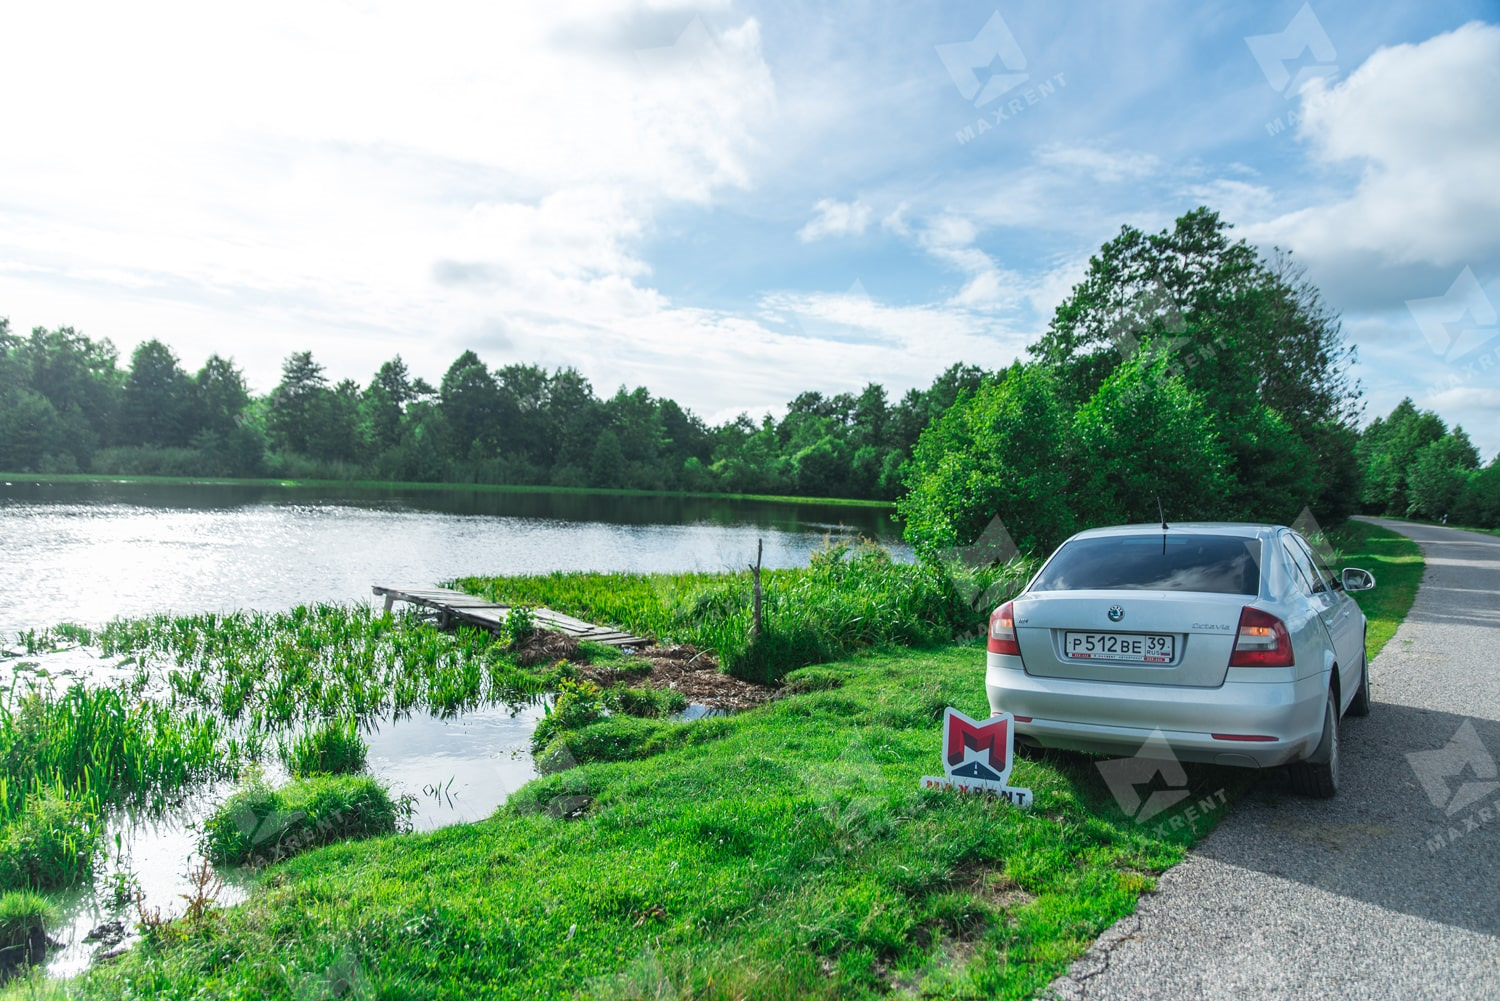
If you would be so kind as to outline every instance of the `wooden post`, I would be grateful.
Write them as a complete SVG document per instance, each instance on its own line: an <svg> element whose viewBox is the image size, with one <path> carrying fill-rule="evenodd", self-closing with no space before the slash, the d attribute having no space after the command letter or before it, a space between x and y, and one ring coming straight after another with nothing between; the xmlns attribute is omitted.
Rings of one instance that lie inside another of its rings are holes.
<svg viewBox="0 0 1500 1001"><path fill-rule="evenodd" d="M749 567L753 573L753 619L750 638L751 645L755 644L761 635L763 626L762 615L762 596L761 567L763 551L763 540L758 540L757 555L757 562Z"/></svg>

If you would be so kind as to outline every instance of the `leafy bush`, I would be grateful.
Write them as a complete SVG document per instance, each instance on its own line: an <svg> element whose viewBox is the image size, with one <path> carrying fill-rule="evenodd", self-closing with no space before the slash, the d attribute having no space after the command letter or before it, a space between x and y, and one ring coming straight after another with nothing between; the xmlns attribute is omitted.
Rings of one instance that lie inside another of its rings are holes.
<svg viewBox="0 0 1500 1001"><path fill-rule="evenodd" d="M543 748L559 733L578 729L604 717L607 710L605 699L599 686L590 681L562 678L559 683L557 695L550 707L544 707L545 716L538 723L532 734L531 741L533 753Z"/></svg>
<svg viewBox="0 0 1500 1001"><path fill-rule="evenodd" d="M1053 376L1040 366L1016 364L998 381L985 382L971 398L961 400L922 434L914 450L904 482L909 492L897 502L907 541L929 560L952 548L968 545L980 537L993 517L1000 517L1020 549L1044 554L1074 530L1074 514L1066 500L1069 494L1068 465L1065 447L1071 436L1070 414L1060 398Z"/></svg>
<svg viewBox="0 0 1500 1001"><path fill-rule="evenodd" d="M533 608L523 605L516 605L509 609L501 630L501 639L511 645L522 643L536 631L536 620Z"/></svg>
<svg viewBox="0 0 1500 1001"><path fill-rule="evenodd" d="M308 849L333 842L395 832L404 809L377 780L367 776L316 776L295 781L275 790L259 782L231 795L204 823L200 851L216 864L269 864Z"/></svg>
<svg viewBox="0 0 1500 1001"><path fill-rule="evenodd" d="M92 872L102 833L102 825L85 803L68 801L51 794L29 796L23 809L0 830L0 890L39 889L45 890L71 886L86 879Z"/></svg>
<svg viewBox="0 0 1500 1001"><path fill-rule="evenodd" d="M369 745L359 736L358 724L353 719L327 723L298 735L290 743L284 742L279 743L280 757L290 772L298 777L316 774L345 774L360 771L364 766Z"/></svg>

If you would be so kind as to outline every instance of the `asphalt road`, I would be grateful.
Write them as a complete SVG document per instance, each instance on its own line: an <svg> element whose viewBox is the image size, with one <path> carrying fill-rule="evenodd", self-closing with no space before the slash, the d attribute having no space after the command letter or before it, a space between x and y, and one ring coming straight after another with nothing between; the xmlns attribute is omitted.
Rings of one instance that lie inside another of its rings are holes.
<svg viewBox="0 0 1500 1001"><path fill-rule="evenodd" d="M1117 923L1049 991L1056 998L1119 999L1500 999L1500 584L1500 537L1396 522L1380 522L1417 540L1428 567L1411 613L1371 667L1372 714L1343 720L1343 785L1334 800L1297 799L1269 773L1187 860L1161 877L1158 890L1142 899L1136 914Z"/></svg>

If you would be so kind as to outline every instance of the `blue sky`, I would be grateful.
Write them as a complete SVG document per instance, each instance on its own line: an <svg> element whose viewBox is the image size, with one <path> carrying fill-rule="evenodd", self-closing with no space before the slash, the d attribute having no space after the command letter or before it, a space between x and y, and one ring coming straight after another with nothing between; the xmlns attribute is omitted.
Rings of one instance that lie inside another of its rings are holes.
<svg viewBox="0 0 1500 1001"><path fill-rule="evenodd" d="M1100 245L1127 223L1153 232L1200 203L1216 209L1255 245L1289 247L1343 318L1372 418L1408 395L1468 430L1488 460L1500 443L1500 3L1358 4L1326 0L1255 5L1178 3L780 4L436 4L410 10L378 3L268 4L231 16L199 3L10 5L1 15L0 311L16 329L71 324L122 349L158 336L193 370L213 351L234 356L258 392L273 388L286 355L310 348L332 377L365 381L395 353L434 383L465 347L497 366L516 361L578 366L604 395L623 383L672 397L711 421L781 409L800 390L853 391L874 380L897 396L959 360L998 369L1024 353Z"/></svg>

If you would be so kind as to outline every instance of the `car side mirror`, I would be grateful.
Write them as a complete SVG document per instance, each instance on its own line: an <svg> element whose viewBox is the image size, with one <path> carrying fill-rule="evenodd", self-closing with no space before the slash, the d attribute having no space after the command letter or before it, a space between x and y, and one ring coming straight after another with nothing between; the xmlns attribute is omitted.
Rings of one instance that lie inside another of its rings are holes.
<svg viewBox="0 0 1500 1001"><path fill-rule="evenodd" d="M1342 569L1341 578L1344 589L1349 592L1364 591L1375 588L1375 577L1368 571L1353 567Z"/></svg>

